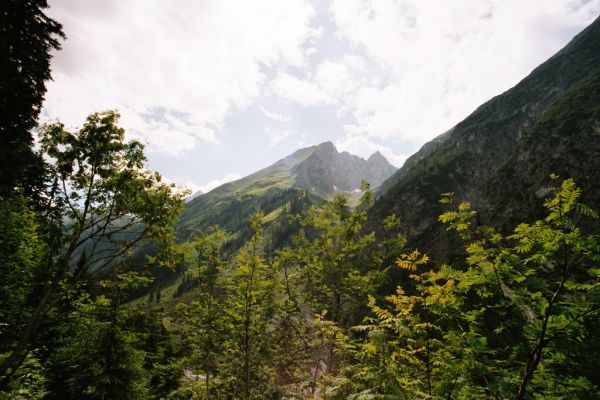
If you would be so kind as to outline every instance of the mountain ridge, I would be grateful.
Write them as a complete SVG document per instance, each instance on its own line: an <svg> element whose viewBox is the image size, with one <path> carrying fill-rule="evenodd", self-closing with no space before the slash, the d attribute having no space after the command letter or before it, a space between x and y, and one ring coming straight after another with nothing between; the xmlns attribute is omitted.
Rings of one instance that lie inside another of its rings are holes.
<svg viewBox="0 0 600 400"><path fill-rule="evenodd" d="M310 161L322 161L321 158L338 157L332 161L348 165L350 160L359 165L353 168L356 173L340 185L335 185L349 192L359 188L361 179L366 179L372 186L377 187L384 181L383 176L390 175L397 170L378 150L366 159L345 151L339 152L331 140L319 144L300 149L268 166L239 179L221 185L205 193L195 193L188 198L191 200L214 191L222 192L229 191L240 191L248 189L247 184L259 179L287 171L292 172L292 176L286 177L279 182L287 184L292 180L292 184L302 189L310 191L317 186L309 184L314 177L310 175L307 179L300 179L298 175L309 173L307 166L303 164L308 158L313 157ZM324 187L319 187L317 195L329 199L336 194L335 190L331 191ZM278 181L272 180L273 184L277 185ZM370 171L369 168L376 169L376 171ZM338 181L345 179L338 177ZM333 165L337 167L341 165Z"/></svg>
<svg viewBox="0 0 600 400"><path fill-rule="evenodd" d="M279 215L292 209L300 209L309 205L331 200L335 195L343 194L355 200L360 194L359 189L362 180L366 180L374 187L379 185L397 170L383 155L375 153L367 159L345 152L339 152L332 142L325 142L320 144L300 149L268 166L242 178L222 185L189 201L177 225L180 238L185 239L212 225L219 225L232 236L232 240L241 242L248 232L246 226L249 215L259 210L263 210L270 220L277 219Z"/></svg>
<svg viewBox="0 0 600 400"><path fill-rule="evenodd" d="M475 209L480 210L479 221L504 226L510 219L511 210L524 209L530 206L510 198L516 196L530 200L546 183L542 177L556 173L585 182L584 191L594 190L592 182L586 176L599 169L597 152L592 145L576 151L572 144L561 149L562 157L577 161L586 159L587 163L578 168L564 169L559 162L552 165L542 162L544 157L552 157L556 150L549 138L559 139L550 126L540 127L541 121L552 120L557 124L562 124L552 114L567 111L555 108L579 85L583 83L587 92L596 93L596 81L592 78L600 66L600 17L562 49L539 66L512 88L486 102L453 128L425 145L382 185L376 202L370 213L370 219L374 221L388 214L397 214L408 228L405 232L416 246L431 249L434 254L442 255L456 245L436 218L444 211L437 201L441 193L453 192L458 200L470 201ZM592 98L578 100L590 110L585 130L574 121L569 132L560 131L574 141L597 143L598 129L591 128L600 121L600 113ZM520 168L508 174L510 164L527 157L538 160L533 169L521 163ZM533 142L541 146L532 146L532 134L537 138ZM504 179L499 178L498 173L504 169ZM536 175L534 182L528 179L532 174ZM504 217L493 221L492 215ZM515 194L515 187L524 192Z"/></svg>

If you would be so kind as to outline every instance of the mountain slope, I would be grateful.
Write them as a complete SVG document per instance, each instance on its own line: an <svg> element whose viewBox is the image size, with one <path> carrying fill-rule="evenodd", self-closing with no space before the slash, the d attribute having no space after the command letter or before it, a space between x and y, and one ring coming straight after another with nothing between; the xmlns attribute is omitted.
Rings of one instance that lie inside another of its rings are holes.
<svg viewBox="0 0 600 400"><path fill-rule="evenodd" d="M382 186L381 196L371 211L372 221L392 213L397 214L410 229L406 232L415 245L429 249L435 255L442 255L453 247L453 242L435 218L443 211L437 201L441 193L454 191L456 200L468 200L479 210L481 223L507 224L514 214L525 215L531 212L532 202L540 202L539 195L545 177L553 172L574 178L586 191L595 190L593 179L600 168L597 150L599 112L596 83L597 71L600 66L600 21L596 20L559 52L540 66L513 88L487 102L447 133L426 145Z"/></svg>
<svg viewBox="0 0 600 400"><path fill-rule="evenodd" d="M541 199L547 192L549 183L548 173L557 174L563 178L573 177L584 190L582 200L596 209L600 208L600 136L600 66L587 78L571 89L554 104L535 125L517 148L487 183L484 194L491 200L487 218L508 221L512 224L525 218L528 211L537 209L537 214L541 213Z"/></svg>
<svg viewBox="0 0 600 400"><path fill-rule="evenodd" d="M381 197L397 184L419 161L433 153L449 136L452 130L450 130L438 136L429 142L425 143L418 151L409 157L407 159L399 170L383 182L377 190L377 197Z"/></svg>
<svg viewBox="0 0 600 400"><path fill-rule="evenodd" d="M332 199L335 194L356 195L362 179L366 179L372 186L378 186L397 170L380 153L376 153L366 160L346 152L339 152L330 141L319 145L301 149L265 168L239 180L225 184L188 202L177 226L180 238L187 239L196 232L217 224L231 235L231 240L236 243L240 243L248 236L247 221L249 216L261 208L266 215L265 219L269 222L276 219L286 212L294 213L309 205Z"/></svg>

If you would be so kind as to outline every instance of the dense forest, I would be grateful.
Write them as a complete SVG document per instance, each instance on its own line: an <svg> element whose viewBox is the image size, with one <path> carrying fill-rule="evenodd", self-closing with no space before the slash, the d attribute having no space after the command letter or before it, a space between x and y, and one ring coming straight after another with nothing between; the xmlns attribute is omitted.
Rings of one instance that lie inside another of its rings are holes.
<svg viewBox="0 0 600 400"><path fill-rule="evenodd" d="M377 191L363 179L358 200L338 193L325 200L300 187L248 192L242 198L229 191L225 200L203 195L185 203L188 192L148 168L143 143L127 139L117 111L93 111L78 129L69 128L59 121L37 124L50 72L50 55L64 40L61 24L45 15L46 0L4 1L0 7L0 356L0 399L600 399L600 235L598 230L596 160L581 161L581 154L598 151L598 80L599 74L598 21L562 57L585 54L581 68L554 58L539 71L546 76L557 64L574 72L551 88L530 77L537 86L527 101L537 98L536 115L523 111L522 86L482 107L452 133L421 149L428 153L410 161ZM508 116L514 119L501 129L532 127L521 148L517 142L497 146L496 159L478 158L477 143L474 127L493 133ZM551 135L560 129L588 134L586 150ZM482 175L467 179L469 168L482 168ZM554 147L560 158L540 153Z"/></svg>

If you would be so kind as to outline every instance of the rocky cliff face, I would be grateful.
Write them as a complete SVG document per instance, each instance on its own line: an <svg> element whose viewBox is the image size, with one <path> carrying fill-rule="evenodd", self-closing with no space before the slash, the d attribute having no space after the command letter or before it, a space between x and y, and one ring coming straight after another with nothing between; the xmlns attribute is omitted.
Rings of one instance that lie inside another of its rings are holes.
<svg viewBox="0 0 600 400"><path fill-rule="evenodd" d="M366 160L346 152L339 153L331 142L326 142L315 147L311 154L302 162L294 166L291 171L296 186L330 201L334 195L342 193L351 193L359 189L362 180L366 180L374 187L379 186L383 181L391 176L396 170L378 151Z"/></svg>
<svg viewBox="0 0 600 400"><path fill-rule="evenodd" d="M566 177L573 177L587 191L594 191L594 180L600 167L598 155L598 123L599 119L597 77L600 66L600 20L596 21L559 52L535 70L515 87L485 103L450 131L426 145L383 185L379 199L371 211L372 221L392 213L397 214L404 223L409 238L416 245L438 255L442 255L453 246L453 241L437 221L437 216L443 211L437 201L441 193L454 192L456 200L468 200L480 213L481 222L503 226L513 220L512 215L532 217L533 203L540 202L535 193L542 193L546 177L551 173L558 173ZM598 196L593 201L598 204Z"/></svg>

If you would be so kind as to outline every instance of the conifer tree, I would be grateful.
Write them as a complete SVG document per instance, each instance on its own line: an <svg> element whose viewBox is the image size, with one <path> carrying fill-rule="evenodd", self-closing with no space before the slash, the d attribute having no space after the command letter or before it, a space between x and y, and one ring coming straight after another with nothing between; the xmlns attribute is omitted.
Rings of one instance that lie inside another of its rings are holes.
<svg viewBox="0 0 600 400"><path fill-rule="evenodd" d="M373 292L379 283L381 272L378 268L377 253L374 249L375 233L362 234L361 230L366 219L365 209L371 200L370 191L367 186L360 206L353 210L349 206L347 198L343 196L336 196L331 203L324 205L322 209L312 209L304 221L305 231L297 237L293 246L296 254L297 269L305 300L313 312L324 316L328 321L347 329L359 321L355 319L366 304L367 294ZM326 351L325 361L326 373L335 371L335 336L332 334L325 345Z"/></svg>
<svg viewBox="0 0 600 400"><path fill-rule="evenodd" d="M235 377L231 395L242 399L265 398L273 389L273 374L272 367L269 362L272 343L273 319L276 313L278 282L274 267L271 263L266 262L262 254L262 220L265 216L261 211L252 215L250 219L250 227L253 234L251 239L239 253L235 261L235 268L232 274L229 298L229 309L232 317L231 326L233 336L232 341L230 368L231 376Z"/></svg>
<svg viewBox="0 0 600 400"><path fill-rule="evenodd" d="M193 267L188 269L193 278L197 280L197 284L192 292L193 298L190 304L179 303L178 308L182 318L181 322L184 327L186 335L185 341L189 344L190 355L188 359L192 367L199 367L202 372L205 388L204 399L211 399L213 391L211 384L211 378L217 375L219 366L222 366L223 360L219 356L219 352L222 348L223 339L226 334L225 325L227 318L225 311L226 286L222 268L226 265L222 255L222 248L226 235L216 227L212 227L209 233L200 236L188 245L188 261Z"/></svg>
<svg viewBox="0 0 600 400"><path fill-rule="evenodd" d="M33 152L33 141L32 130L36 125L46 90L46 82L51 78L50 63L53 51L60 49L60 41L65 38L61 24L44 14L49 5L46 0L5 0L0 3L0 196L4 197L12 193L16 186L21 186L28 195L32 194L32 189L41 190L43 179L42 159Z"/></svg>

